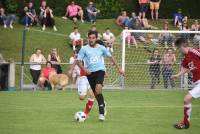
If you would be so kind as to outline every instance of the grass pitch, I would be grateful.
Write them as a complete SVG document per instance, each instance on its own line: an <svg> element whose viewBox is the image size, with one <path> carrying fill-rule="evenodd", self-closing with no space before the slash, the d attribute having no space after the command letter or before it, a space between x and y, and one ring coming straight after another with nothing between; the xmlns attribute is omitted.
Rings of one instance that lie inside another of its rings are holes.
<svg viewBox="0 0 200 134"><path fill-rule="evenodd" d="M193 109L191 121L191 128L187 130L176 130L171 126L182 118L182 102L183 98L186 93L185 91L131 91L126 90L122 91L104 91L104 95L108 105L108 114L105 122L98 122L98 114L97 101L95 103L89 119L84 123L78 123L74 121L74 113L81 110L83 111L85 106L86 101L82 102L78 100L77 92L73 91L59 92L19 92L0 92L0 134L176 134L199 134L200 130L200 100L193 100Z"/></svg>

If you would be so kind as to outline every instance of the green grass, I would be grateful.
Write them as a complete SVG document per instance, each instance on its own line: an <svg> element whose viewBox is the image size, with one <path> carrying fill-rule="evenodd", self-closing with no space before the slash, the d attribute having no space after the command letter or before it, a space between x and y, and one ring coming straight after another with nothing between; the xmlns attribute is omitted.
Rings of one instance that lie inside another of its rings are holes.
<svg viewBox="0 0 200 134"><path fill-rule="evenodd" d="M134 134L199 134L200 128L200 100L193 100L193 109L191 121L191 128L187 130L176 130L171 126L182 118L182 101L186 91L136 91L122 90L120 91L105 91L104 93L108 106L108 114L105 122L98 122L98 111L96 102L89 119L84 123L78 123L74 121L74 113L81 110L84 110L85 103L78 100L77 94L75 91L59 92L0 92L0 133L3 134Z"/></svg>

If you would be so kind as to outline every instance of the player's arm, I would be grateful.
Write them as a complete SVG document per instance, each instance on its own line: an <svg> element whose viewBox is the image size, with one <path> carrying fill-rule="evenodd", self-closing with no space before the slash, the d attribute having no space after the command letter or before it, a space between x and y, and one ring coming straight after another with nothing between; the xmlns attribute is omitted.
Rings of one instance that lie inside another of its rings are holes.
<svg viewBox="0 0 200 134"><path fill-rule="evenodd" d="M179 73L172 76L172 79L176 79L183 75L184 74L190 71L189 70L189 69L182 67L180 72Z"/></svg>
<svg viewBox="0 0 200 134"><path fill-rule="evenodd" d="M124 75L124 71L122 69L118 64L116 59L112 56L110 57L112 58L110 58L113 64L114 65L115 65L118 71L121 75Z"/></svg>
<svg viewBox="0 0 200 134"><path fill-rule="evenodd" d="M85 75L90 75L92 73L86 69L83 64L82 60L78 60L78 65L80 68L81 69L87 74Z"/></svg>

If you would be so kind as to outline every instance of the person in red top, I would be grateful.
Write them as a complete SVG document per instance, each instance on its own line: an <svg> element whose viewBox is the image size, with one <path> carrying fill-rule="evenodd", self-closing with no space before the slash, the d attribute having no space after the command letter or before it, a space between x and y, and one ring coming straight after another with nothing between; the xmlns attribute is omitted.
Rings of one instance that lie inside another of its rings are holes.
<svg viewBox="0 0 200 134"><path fill-rule="evenodd" d="M88 81L86 74L86 72L82 69L77 66L78 62L79 61L75 60L74 63L73 63L68 71L68 75L71 76L72 76L72 72L75 72L76 74L76 85L78 89L79 99L81 100L85 100L88 94L88 99L87 104L86 104L84 113L88 116L93 106L94 101L94 97L95 97L93 92Z"/></svg>
<svg viewBox="0 0 200 134"><path fill-rule="evenodd" d="M188 129L190 125L190 117L192 109L192 107L191 103L193 98L198 99L196 98L200 98L200 49L195 49L188 47L188 43L187 39L181 38L180 38L176 40L175 44L178 49L184 54L184 58L182 61L182 66L181 71L177 74L172 76L173 79L176 79L182 75L186 73L191 73L193 77L192 76L194 86L192 90L190 90L188 94L184 97L184 117L182 122L180 123L175 124L174 127L178 129Z"/></svg>
<svg viewBox="0 0 200 134"><path fill-rule="evenodd" d="M42 69L40 77L38 81L38 85L43 88L46 87L50 88L49 87L49 75L57 72L56 71L53 67L52 69L52 65L51 62L48 61L46 64L46 65L47 66Z"/></svg>

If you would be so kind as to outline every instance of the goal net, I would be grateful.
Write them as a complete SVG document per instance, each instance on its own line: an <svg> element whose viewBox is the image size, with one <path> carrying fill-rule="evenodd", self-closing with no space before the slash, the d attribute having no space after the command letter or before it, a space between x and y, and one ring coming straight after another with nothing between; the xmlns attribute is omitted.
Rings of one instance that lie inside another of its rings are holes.
<svg viewBox="0 0 200 134"><path fill-rule="evenodd" d="M127 88L136 88L143 89L150 88L155 89L153 88L161 89L165 88L172 89L184 88L187 89L191 87L192 83L192 77L190 73L186 74L179 79L175 81L171 80L171 75L178 72L181 66L180 64L183 56L180 52L178 52L174 46L174 43L177 38L186 38L188 41L191 47L196 48L200 48L200 31L174 31L152 30L124 30L120 36L118 37L114 46L114 51L113 55L117 58L125 72L125 76L121 79L121 85ZM108 73L113 73L113 69L108 66Z"/></svg>

